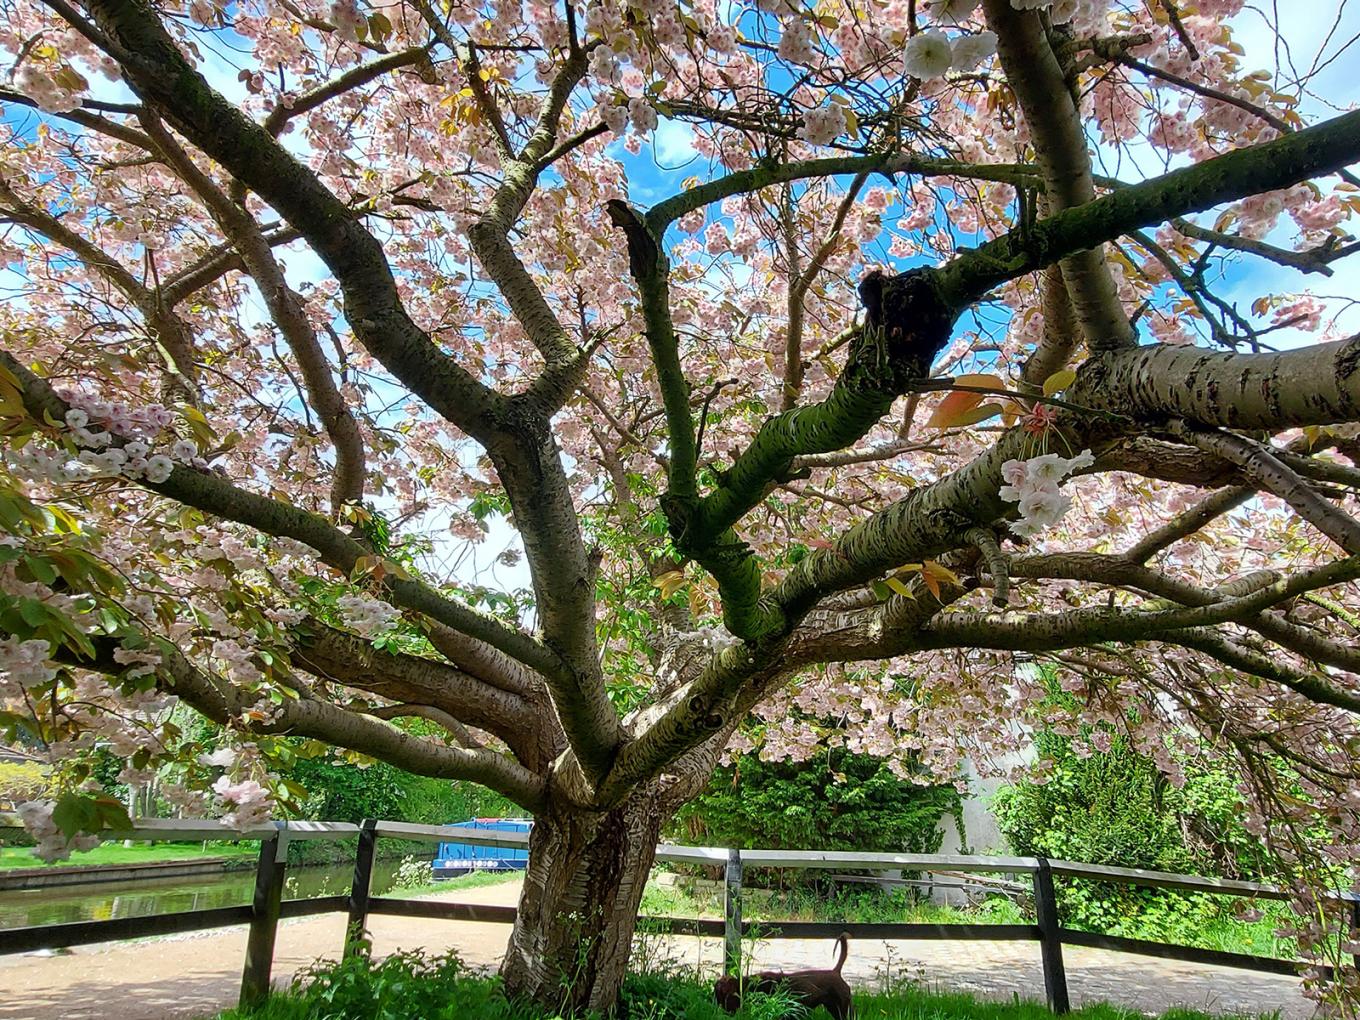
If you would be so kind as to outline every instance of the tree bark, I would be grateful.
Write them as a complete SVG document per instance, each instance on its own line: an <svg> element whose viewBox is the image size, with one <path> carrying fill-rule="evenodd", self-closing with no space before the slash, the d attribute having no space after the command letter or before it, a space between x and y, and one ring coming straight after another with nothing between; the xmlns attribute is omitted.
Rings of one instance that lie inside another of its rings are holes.
<svg viewBox="0 0 1360 1020"><path fill-rule="evenodd" d="M605 1011L614 1007L627 968L640 900L654 858L661 827L676 805L648 784L619 806L607 812L589 812L554 801L546 812L536 815L529 846L529 863L514 929L500 970L510 998L533 1000L564 1015L589 1009Z"/></svg>

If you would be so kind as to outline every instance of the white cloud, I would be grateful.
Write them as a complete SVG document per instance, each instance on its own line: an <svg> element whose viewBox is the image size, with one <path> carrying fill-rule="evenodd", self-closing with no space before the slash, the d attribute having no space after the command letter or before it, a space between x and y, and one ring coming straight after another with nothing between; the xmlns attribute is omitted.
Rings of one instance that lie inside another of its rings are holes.
<svg viewBox="0 0 1360 1020"><path fill-rule="evenodd" d="M676 120L662 120L655 132L653 142L658 160L665 166L673 167L690 161L699 156L694 144L695 136L692 126Z"/></svg>

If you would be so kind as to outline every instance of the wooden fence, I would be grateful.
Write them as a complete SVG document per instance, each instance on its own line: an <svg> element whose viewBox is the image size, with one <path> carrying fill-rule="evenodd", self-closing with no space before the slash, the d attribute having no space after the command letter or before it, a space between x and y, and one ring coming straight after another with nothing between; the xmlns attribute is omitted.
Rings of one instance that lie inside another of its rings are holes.
<svg viewBox="0 0 1360 1020"><path fill-rule="evenodd" d="M755 850L660 845L657 862L715 866L725 871L724 919L644 917L647 932L723 937L725 971L739 972L743 937L755 935L762 939L831 938L843 931L858 939L1022 940L1039 944L1048 1006L1058 1014L1070 1010L1063 958L1064 944L1290 975L1310 965L1299 962L1092 933L1062 927L1054 887L1054 878L1093 880L1253 899L1287 899L1283 890L1257 883L1024 857ZM362 823L279 822L238 833L212 821L146 820L131 832L110 834L110 838L150 841L261 840L252 904L139 917L46 925L0 930L0 955L245 924L250 926L240 994L243 1006L261 1002L270 989L274 944L280 919L336 912L348 914L346 954L354 952L372 914L512 924L516 907L371 896L372 867L379 838L517 848L527 847L528 833L369 820ZM1033 924L977 924L836 923L742 920L742 878L748 868L979 873L1030 877L1037 921ZM358 840L350 895L284 900L287 845L295 841L352 839ZM1360 931L1360 895L1344 891L1335 898L1349 907L1351 926ZM0 836L17 827L0 815Z"/></svg>

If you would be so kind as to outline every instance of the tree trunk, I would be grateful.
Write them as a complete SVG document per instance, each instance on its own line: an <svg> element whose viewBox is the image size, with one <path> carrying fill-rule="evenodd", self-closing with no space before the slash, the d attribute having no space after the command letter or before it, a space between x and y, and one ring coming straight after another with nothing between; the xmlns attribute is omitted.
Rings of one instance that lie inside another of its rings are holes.
<svg viewBox="0 0 1360 1020"><path fill-rule="evenodd" d="M529 860L516 923L500 970L508 996L530 999L561 1014L587 1009L608 1010L614 1006L629 960L640 899L653 862L662 824L675 807L649 783L617 808L607 812L587 812L558 803L536 817L529 844Z"/></svg>

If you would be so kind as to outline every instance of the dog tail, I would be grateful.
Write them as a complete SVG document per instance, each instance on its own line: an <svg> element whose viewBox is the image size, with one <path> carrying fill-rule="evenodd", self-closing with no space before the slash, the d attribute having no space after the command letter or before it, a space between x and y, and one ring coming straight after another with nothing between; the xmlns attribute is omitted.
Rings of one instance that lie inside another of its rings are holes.
<svg viewBox="0 0 1360 1020"><path fill-rule="evenodd" d="M839 952L838 958L833 968L833 972L839 974L848 956L848 940L849 936L847 932L842 932L837 940Z"/></svg>

